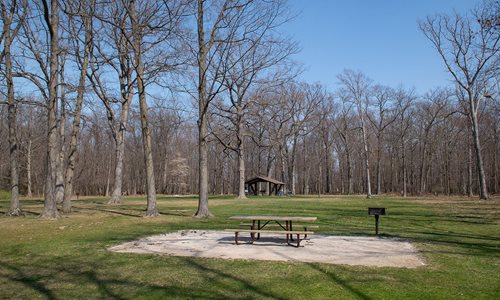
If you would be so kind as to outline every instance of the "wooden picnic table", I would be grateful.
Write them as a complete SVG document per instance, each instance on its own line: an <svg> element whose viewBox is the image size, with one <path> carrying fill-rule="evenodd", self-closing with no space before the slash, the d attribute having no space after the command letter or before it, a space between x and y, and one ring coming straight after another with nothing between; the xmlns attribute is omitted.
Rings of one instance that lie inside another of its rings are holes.
<svg viewBox="0 0 500 300"><path fill-rule="evenodd" d="M261 233L277 233L286 234L287 244L289 239L293 240L292 234L297 234L297 247L299 246L301 233L306 239L308 234L313 234L313 232L307 231L307 226L304 225L304 231L293 231L293 222L313 222L317 220L317 217L293 216L276 216L254 215L236 215L229 218L231 219L245 221L252 221L248 224L239 224L243 226L250 226L249 230L226 229L226 231L235 232L235 241L237 245L237 237L239 232L249 232L251 235L252 241L255 240L255 234L257 234L257 239L259 239ZM283 229L281 232L277 231L261 230L268 226L273 226L268 224L270 223L279 225L276 227Z"/></svg>
<svg viewBox="0 0 500 300"><path fill-rule="evenodd" d="M255 229L260 230L262 229L271 222L278 224L283 230L292 231L293 229L293 222L313 222L317 220L317 217L292 216L274 216L252 215L237 215L230 217L230 219L243 220L252 222L251 229ZM284 225L282 224L284 221Z"/></svg>

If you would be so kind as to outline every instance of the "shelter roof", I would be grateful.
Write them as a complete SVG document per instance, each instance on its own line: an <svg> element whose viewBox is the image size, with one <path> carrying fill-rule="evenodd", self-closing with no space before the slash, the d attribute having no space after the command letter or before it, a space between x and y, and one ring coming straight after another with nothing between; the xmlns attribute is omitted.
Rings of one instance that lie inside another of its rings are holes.
<svg viewBox="0 0 500 300"><path fill-rule="evenodd" d="M275 184L282 185L286 184L285 183L269 177L261 176L257 176L253 178L246 181L245 180L245 184L252 184L258 182L269 182Z"/></svg>

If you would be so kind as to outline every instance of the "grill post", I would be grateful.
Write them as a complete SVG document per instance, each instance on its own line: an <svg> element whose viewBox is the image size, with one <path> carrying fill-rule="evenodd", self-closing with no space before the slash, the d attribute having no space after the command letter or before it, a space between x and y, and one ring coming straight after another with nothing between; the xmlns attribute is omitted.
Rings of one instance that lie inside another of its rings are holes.
<svg viewBox="0 0 500 300"><path fill-rule="evenodd" d="M386 209L381 207L369 207L368 209L368 213L369 215L373 215L375 218L375 232L378 237L379 234L379 219L380 215L385 215L386 213Z"/></svg>

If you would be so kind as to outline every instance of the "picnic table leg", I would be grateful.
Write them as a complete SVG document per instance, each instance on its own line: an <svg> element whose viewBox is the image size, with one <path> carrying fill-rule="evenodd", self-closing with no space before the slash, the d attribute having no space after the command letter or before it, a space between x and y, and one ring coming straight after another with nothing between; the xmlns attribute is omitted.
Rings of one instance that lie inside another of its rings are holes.
<svg viewBox="0 0 500 300"><path fill-rule="evenodd" d="M235 232L235 244L238 245L238 232Z"/></svg>
<svg viewBox="0 0 500 300"><path fill-rule="evenodd" d="M255 220L252 220L252 224L251 229L254 230L255 228ZM256 234L252 232L252 233L250 234L253 242L254 239L254 235Z"/></svg>
<svg viewBox="0 0 500 300"><path fill-rule="evenodd" d="M261 229L260 224L260 220L258 220L258 230L260 230ZM257 239L260 239L260 233L257 234Z"/></svg>
<svg viewBox="0 0 500 300"><path fill-rule="evenodd" d="M300 236L301 235L297 234L297 249L300 245Z"/></svg>

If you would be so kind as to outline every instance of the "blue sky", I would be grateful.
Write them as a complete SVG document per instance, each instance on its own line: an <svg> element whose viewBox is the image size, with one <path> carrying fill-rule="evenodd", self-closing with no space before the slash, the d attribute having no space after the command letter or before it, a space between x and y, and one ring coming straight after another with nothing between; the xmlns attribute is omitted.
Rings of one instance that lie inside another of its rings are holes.
<svg viewBox="0 0 500 300"><path fill-rule="evenodd" d="M294 59L303 64L305 71L300 77L309 83L318 82L325 84L331 91L337 84L336 76L344 69L352 69L362 71L377 83L394 86L401 84L408 88L414 87L418 93L424 93L432 88L449 84L450 79L436 51L418 28L418 20L423 20L426 16L441 13L465 12L477 4L479 0L317 0L290 0L291 12L299 15L282 29L300 43L301 51Z"/></svg>

